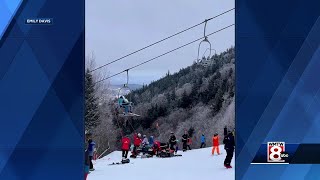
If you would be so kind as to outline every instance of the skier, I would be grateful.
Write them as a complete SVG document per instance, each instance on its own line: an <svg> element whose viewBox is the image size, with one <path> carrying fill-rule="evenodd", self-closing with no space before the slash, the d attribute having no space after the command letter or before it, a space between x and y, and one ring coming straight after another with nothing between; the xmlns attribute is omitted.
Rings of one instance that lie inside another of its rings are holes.
<svg viewBox="0 0 320 180"><path fill-rule="evenodd" d="M141 143L142 142L140 138L141 136L141 134L140 133L136 134L135 132L134 137L134 141L133 154L132 152L133 156L137 156L137 148L140 147Z"/></svg>
<svg viewBox="0 0 320 180"><path fill-rule="evenodd" d="M120 96L118 100L118 102L119 106L125 108L125 114L130 113L132 113L131 108L132 110L131 102L128 101L130 100L127 100L124 96Z"/></svg>
<svg viewBox="0 0 320 180"><path fill-rule="evenodd" d="M228 131L228 135L224 138L223 142L225 145L225 149L227 153L224 163L224 166L227 168L232 168L232 166L230 164L233 157L234 150L235 148L235 144L234 137L231 131Z"/></svg>
<svg viewBox="0 0 320 180"><path fill-rule="evenodd" d="M202 148L206 147L206 139L204 134L202 134L200 140L201 140L201 144L200 148Z"/></svg>
<svg viewBox="0 0 320 180"><path fill-rule="evenodd" d="M212 155L214 155L214 152L217 151L217 154L220 155L219 142L219 137L218 133L215 133L212 139L213 148L212 149Z"/></svg>
<svg viewBox="0 0 320 180"><path fill-rule="evenodd" d="M94 171L92 160L93 159L93 155L95 147L95 143L92 139L91 137L92 135L93 134L89 133L87 134L88 146L87 150L89 154L90 166L90 171Z"/></svg>
<svg viewBox="0 0 320 180"><path fill-rule="evenodd" d="M130 138L126 136L125 135L122 139L122 158L123 160L127 159L129 148L130 150L130 143L131 145Z"/></svg>
<svg viewBox="0 0 320 180"><path fill-rule="evenodd" d="M87 149L85 152L85 175L84 173L85 180L86 180L89 173L89 168L90 164L89 153Z"/></svg>
<svg viewBox="0 0 320 180"><path fill-rule="evenodd" d="M169 139L170 150L173 151L175 151L176 140L177 140L173 132L170 133L171 135Z"/></svg>
<svg viewBox="0 0 320 180"><path fill-rule="evenodd" d="M182 137L183 147L183 151L186 151L187 149L187 145L189 136L187 131L185 131Z"/></svg>

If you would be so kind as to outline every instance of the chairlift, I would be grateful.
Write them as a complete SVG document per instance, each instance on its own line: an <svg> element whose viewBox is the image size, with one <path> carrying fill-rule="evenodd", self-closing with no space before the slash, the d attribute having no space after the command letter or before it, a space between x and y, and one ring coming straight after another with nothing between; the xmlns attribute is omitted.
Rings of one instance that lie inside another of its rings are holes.
<svg viewBox="0 0 320 180"><path fill-rule="evenodd" d="M139 117L140 115L132 113L133 107L134 104L131 101L131 93L132 91L128 85L129 78L128 71L129 71L128 69L126 70L127 74L127 83L123 85L124 86L120 88L118 94L118 104L117 102L119 116L128 117ZM129 95L129 99L126 99L125 96L126 94L123 93L124 90L128 90L127 91Z"/></svg>
<svg viewBox="0 0 320 180"><path fill-rule="evenodd" d="M211 57L211 50L212 50L210 41L209 41L207 36L206 35L206 29L207 21L208 21L206 18L205 22L204 31L204 38L199 44L198 49L197 64L204 65L207 63L203 63L203 60L199 58L200 53L201 45L206 44L210 45L209 46L209 48L207 48L203 55L207 52L208 49L209 51L209 57Z"/></svg>

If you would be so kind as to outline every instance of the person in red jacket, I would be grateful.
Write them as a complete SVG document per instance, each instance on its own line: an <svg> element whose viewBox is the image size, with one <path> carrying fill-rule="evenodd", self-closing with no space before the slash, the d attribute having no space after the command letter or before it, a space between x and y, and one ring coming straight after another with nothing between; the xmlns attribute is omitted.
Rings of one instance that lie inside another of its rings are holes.
<svg viewBox="0 0 320 180"><path fill-rule="evenodd" d="M141 138L141 134L140 133L136 134L135 132L134 137L134 144L133 153L132 153L135 157L137 154L137 148L140 147L142 141Z"/></svg>
<svg viewBox="0 0 320 180"><path fill-rule="evenodd" d="M131 141L130 143L130 138L126 136L125 135L122 139L122 157L123 159L127 159L129 148L130 150Z"/></svg>
<svg viewBox="0 0 320 180"><path fill-rule="evenodd" d="M154 143L153 150L155 155L158 156L161 150L161 142L159 141L154 141Z"/></svg>
<svg viewBox="0 0 320 180"><path fill-rule="evenodd" d="M219 144L219 137L218 133L215 133L212 139L213 146L212 150L212 154L213 156L216 149L218 155L220 155Z"/></svg>

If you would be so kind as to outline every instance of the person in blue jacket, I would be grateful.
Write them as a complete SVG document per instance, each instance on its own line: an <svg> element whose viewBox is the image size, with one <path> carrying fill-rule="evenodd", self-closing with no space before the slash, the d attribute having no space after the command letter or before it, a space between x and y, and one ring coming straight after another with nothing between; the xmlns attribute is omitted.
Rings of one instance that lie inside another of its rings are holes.
<svg viewBox="0 0 320 180"><path fill-rule="evenodd" d="M202 148L206 147L206 139L204 134L202 134L200 140L201 140L201 144L200 148Z"/></svg>
<svg viewBox="0 0 320 180"><path fill-rule="evenodd" d="M154 138L155 137L151 136L149 138L149 144L151 148L154 144Z"/></svg>
<svg viewBox="0 0 320 180"><path fill-rule="evenodd" d="M130 100L127 100L124 96L120 96L118 100L118 102L119 106L124 108L125 110L125 114L130 113L132 113L131 108L132 110L131 102L128 101Z"/></svg>
<svg viewBox="0 0 320 180"><path fill-rule="evenodd" d="M93 134L89 133L87 135L88 148L87 149L89 155L90 165L90 171L93 171L94 169L92 161L95 147L95 143L92 139L92 135Z"/></svg>

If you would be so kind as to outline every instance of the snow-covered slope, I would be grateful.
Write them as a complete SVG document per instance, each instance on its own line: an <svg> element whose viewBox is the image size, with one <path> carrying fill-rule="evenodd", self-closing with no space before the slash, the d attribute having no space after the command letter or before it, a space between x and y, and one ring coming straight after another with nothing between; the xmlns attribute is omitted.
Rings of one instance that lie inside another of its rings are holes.
<svg viewBox="0 0 320 180"><path fill-rule="evenodd" d="M235 173L234 168L230 169L226 169L223 165L223 163L226 153L223 148L223 146L220 146L221 155L211 156L211 148L198 149L185 152L178 151L178 154L182 154L182 157L162 158L147 158L143 159L139 158L135 159L130 159L130 164L107 166L113 162L119 162L121 159L121 151L116 151L101 159L94 162L95 170L88 175L88 180L104 180L108 179L125 180L176 180L180 179L187 180L193 180L197 179L206 180L219 179L230 180L234 180ZM234 157L231 165L234 166Z"/></svg>

